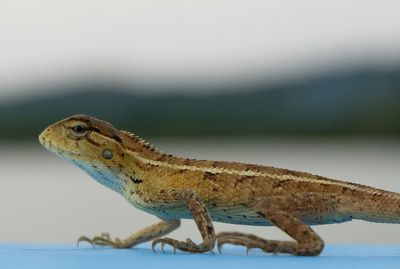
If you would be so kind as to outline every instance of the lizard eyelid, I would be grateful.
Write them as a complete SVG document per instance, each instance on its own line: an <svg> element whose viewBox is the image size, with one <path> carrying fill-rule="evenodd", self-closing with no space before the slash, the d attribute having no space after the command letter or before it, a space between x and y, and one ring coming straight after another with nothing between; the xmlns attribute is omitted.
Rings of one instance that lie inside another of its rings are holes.
<svg viewBox="0 0 400 269"><path fill-rule="evenodd" d="M79 123L72 125L69 129L72 136L76 138L82 138L86 136L89 132L89 127L84 123Z"/></svg>
<svg viewBox="0 0 400 269"><path fill-rule="evenodd" d="M80 124L75 126L74 125L73 129L75 133L81 134L85 132L86 130L87 132L87 130L86 126Z"/></svg>

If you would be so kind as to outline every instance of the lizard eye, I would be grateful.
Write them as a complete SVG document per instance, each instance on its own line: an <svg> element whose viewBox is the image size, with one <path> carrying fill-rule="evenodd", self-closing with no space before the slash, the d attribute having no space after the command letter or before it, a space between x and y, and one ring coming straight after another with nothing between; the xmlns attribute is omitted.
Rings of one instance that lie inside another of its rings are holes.
<svg viewBox="0 0 400 269"><path fill-rule="evenodd" d="M80 123L71 127L71 132L73 136L77 138L81 138L87 135L88 131L88 129L86 125Z"/></svg>
<svg viewBox="0 0 400 269"><path fill-rule="evenodd" d="M74 127L73 126L73 131L74 129L75 133L80 134L84 133L86 131L86 127L82 125L78 125Z"/></svg>

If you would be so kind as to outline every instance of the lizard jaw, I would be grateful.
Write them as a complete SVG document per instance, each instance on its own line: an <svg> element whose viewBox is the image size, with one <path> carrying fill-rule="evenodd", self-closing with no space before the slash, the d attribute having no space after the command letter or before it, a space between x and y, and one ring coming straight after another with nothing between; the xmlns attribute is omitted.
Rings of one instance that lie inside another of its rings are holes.
<svg viewBox="0 0 400 269"><path fill-rule="evenodd" d="M48 150L64 158L71 159L71 158L81 156L81 154L77 152L70 149L63 148L61 145L57 143L53 140L49 138L48 137L48 131L46 128L39 136L39 142Z"/></svg>

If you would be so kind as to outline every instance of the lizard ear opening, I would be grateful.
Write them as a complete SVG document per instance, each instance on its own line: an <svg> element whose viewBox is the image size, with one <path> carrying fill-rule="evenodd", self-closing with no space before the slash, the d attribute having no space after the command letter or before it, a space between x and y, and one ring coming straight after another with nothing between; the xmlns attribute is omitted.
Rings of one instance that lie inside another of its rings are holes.
<svg viewBox="0 0 400 269"><path fill-rule="evenodd" d="M103 149L102 156L104 159L108 159L109 160L113 158L113 152L109 149L105 149L104 151Z"/></svg>

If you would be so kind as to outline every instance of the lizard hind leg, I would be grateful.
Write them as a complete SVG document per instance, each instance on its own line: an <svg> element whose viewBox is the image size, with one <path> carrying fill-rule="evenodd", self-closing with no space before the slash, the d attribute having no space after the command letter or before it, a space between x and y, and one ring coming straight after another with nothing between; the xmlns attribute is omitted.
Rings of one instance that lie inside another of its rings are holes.
<svg viewBox="0 0 400 269"><path fill-rule="evenodd" d="M296 241L289 241L267 240L254 235L236 232L225 232L219 233L216 237L218 249L221 253L221 247L227 243L245 246L247 250L254 248L259 248L266 252L275 253L287 253L302 256L315 256L320 254L324 246L324 242L308 225L303 222L287 209L281 209L282 202L282 197L279 199L271 199L265 198L256 203L255 208L259 213L262 216L293 238ZM293 196L288 199L292 200Z"/></svg>

